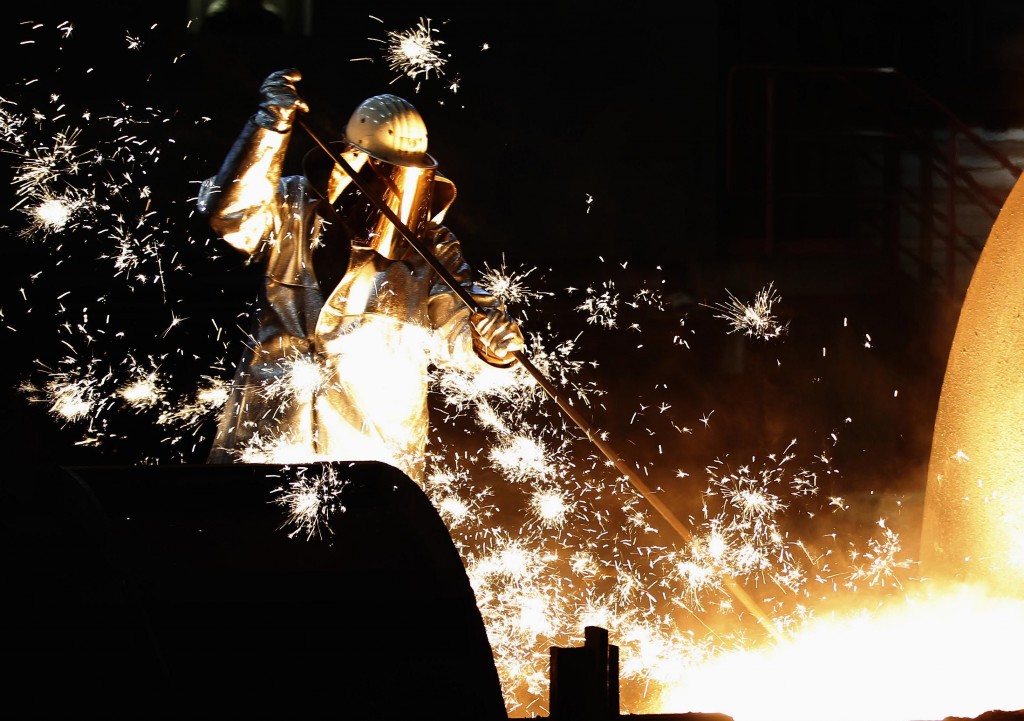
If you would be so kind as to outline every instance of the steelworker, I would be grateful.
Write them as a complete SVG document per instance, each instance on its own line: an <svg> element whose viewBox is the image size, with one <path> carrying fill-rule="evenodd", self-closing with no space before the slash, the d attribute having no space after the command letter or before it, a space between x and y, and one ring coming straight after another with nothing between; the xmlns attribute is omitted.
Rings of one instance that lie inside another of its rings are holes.
<svg viewBox="0 0 1024 721"><path fill-rule="evenodd" d="M291 68L270 74L260 87L261 105L247 122L217 174L203 183L197 205L218 235L264 269L263 281L252 316L251 329L207 460L212 463L265 462L286 463L349 460L377 460L395 465L416 481L423 478L428 427L429 366L453 366L472 373L512 368L524 337L499 300L477 284L456 236L441 223L455 196L455 185L437 171L437 162L427 152L427 131L421 115L409 102L388 93L364 100L350 117L337 151L360 181L356 183L335 160L324 190L315 186L304 164L302 174L281 177L295 118L309 109L295 88L302 73ZM381 200L476 301L474 308L462 300L382 211ZM368 199L357 185L377 197Z"/></svg>

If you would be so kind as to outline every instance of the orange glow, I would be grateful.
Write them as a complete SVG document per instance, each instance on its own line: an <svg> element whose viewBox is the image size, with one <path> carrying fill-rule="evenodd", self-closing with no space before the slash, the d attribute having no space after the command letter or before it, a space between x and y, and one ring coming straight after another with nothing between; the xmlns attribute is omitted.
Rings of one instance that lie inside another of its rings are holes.
<svg viewBox="0 0 1024 721"><path fill-rule="evenodd" d="M1001 649L1020 648L1024 640L1024 601L988 596L981 587L959 586L892 601L886 607L812 619L788 641L764 649L726 654L678 670L678 680L662 695L657 712L676 712L680 709L724 713L739 721L908 721L915 719L941 719L951 715L971 718L992 709L1017 710L1024 702L1017 665Z"/></svg>
<svg viewBox="0 0 1024 721"><path fill-rule="evenodd" d="M984 583L996 591L1018 598L1024 593L1024 327L1024 278L1024 184L1018 182L1006 201L977 264L963 304L948 361L935 424L923 518L921 559L923 573L929 577Z"/></svg>
<svg viewBox="0 0 1024 721"><path fill-rule="evenodd" d="M1013 189L995 223L967 291L948 360L935 423L921 528L920 587L874 607L850 597L851 610L816 616L812 613L780 642L759 648L720 652L682 664L655 662L664 690L649 712L668 713L681 710L725 713L737 721L902 721L977 716L987 711L1024 709L1024 693L1017 668L1006 651L1024 646L1024 285L1024 180Z"/></svg>

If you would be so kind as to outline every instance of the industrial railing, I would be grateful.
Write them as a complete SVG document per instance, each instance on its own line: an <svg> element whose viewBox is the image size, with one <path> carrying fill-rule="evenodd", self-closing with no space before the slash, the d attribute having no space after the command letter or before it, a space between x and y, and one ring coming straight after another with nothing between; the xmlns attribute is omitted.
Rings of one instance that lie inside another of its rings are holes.
<svg viewBox="0 0 1024 721"><path fill-rule="evenodd" d="M904 74L893 68L866 68L742 65L730 70L726 95L723 229L733 249L766 256L829 254L841 257L860 256L918 278L954 296L962 295L992 224L1021 168L1006 154Z"/></svg>

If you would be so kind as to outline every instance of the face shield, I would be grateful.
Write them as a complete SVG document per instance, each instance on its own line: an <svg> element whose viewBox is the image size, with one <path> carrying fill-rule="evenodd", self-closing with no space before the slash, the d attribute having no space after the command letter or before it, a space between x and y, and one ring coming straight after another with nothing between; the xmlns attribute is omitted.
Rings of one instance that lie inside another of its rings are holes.
<svg viewBox="0 0 1024 721"><path fill-rule="evenodd" d="M437 162L426 152L427 132L420 114L407 102L393 95L379 95L364 101L352 115L346 128L346 145L342 156L355 172L364 188L393 212L409 230L418 235L426 221L439 221L454 199L454 185L436 173ZM328 185L328 197L348 226L354 247L370 248L390 259L399 259L410 249L402 234L378 207L377 202L364 196L341 167L335 164ZM442 181L451 189L446 198L433 198L437 181ZM436 202L442 205L438 212L433 211Z"/></svg>

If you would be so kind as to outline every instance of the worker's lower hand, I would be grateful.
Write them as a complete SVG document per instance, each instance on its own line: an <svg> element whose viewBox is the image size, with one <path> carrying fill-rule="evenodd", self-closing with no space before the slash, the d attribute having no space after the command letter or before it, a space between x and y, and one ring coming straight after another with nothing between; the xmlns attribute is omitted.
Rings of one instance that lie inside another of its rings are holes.
<svg viewBox="0 0 1024 721"><path fill-rule="evenodd" d="M515 362L514 353L523 350L525 343L524 338L518 324L500 309L489 309L473 313L471 319L474 347L476 351L484 360L493 365L506 366Z"/></svg>
<svg viewBox="0 0 1024 721"><path fill-rule="evenodd" d="M283 133L290 131L297 113L308 112L308 106L298 93L295 85L303 78L301 72L297 69L292 68L271 73L264 81L260 88L262 100L259 110L253 117L253 122L261 127Z"/></svg>

